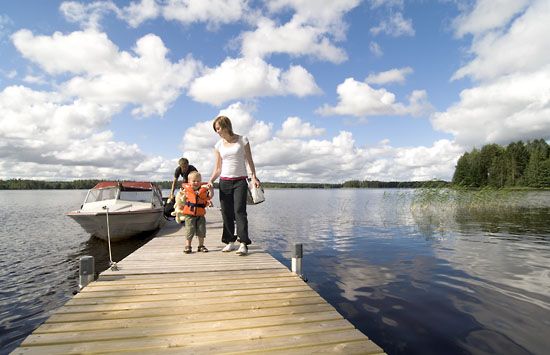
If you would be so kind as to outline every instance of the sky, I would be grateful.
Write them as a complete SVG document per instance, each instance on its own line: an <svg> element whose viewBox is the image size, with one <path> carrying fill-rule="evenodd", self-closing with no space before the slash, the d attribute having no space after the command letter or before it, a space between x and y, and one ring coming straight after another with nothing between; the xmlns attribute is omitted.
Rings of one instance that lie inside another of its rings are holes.
<svg viewBox="0 0 550 355"><path fill-rule="evenodd" d="M258 176L262 181L339 183L350 180L407 181L440 179L451 180L457 160L464 152L492 143L503 145L519 140L550 139L550 0L291 0L185 0L65 1L20 0L0 2L0 179L80 180L84 179L171 180L179 158L186 157L208 180L213 168L215 144L219 137L212 128L212 120L221 113L232 120L235 133L248 136Z"/></svg>

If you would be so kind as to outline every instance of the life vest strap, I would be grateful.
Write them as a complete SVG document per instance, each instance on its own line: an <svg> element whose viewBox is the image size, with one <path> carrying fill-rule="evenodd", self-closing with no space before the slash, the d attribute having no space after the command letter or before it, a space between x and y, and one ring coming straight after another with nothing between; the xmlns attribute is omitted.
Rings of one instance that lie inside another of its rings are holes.
<svg viewBox="0 0 550 355"><path fill-rule="evenodd" d="M189 201L186 201L185 205L190 207L191 211L195 211L196 206L197 207L201 208L205 208L206 206L206 204L202 203L193 203Z"/></svg>

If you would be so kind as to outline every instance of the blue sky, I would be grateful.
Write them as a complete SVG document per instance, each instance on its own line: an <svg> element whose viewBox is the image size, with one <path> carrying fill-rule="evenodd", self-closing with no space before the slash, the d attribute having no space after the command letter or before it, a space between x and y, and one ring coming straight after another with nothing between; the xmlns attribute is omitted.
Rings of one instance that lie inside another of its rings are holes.
<svg viewBox="0 0 550 355"><path fill-rule="evenodd" d="M0 178L27 178L56 180L96 178L154 180L170 180L178 158L185 155L207 177L212 172L213 146L218 138L211 128L212 119L221 113L231 117L236 132L249 136L258 175L263 181L300 182L342 182L348 180L408 180L451 179L456 161L464 152L491 142L505 145L515 140L550 139L550 48L546 39L550 29L550 2L546 0L429 0L342 0L338 1L286 0L261 1L223 0L61 1L19 0L0 4Z"/></svg>

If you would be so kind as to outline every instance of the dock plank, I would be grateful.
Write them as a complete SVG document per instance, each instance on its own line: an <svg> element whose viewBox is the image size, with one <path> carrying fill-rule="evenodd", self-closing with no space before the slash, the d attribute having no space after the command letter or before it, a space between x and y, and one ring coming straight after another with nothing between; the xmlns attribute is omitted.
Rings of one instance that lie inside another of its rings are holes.
<svg viewBox="0 0 550 355"><path fill-rule="evenodd" d="M179 224L169 224L151 241L118 263L118 271L106 270L92 283L70 300L23 341L13 354L43 354L124 353L133 354L179 353L270 353L274 354L339 353L383 354L383 350L345 319L302 280L270 255L256 246L251 246L247 257L221 252L221 219L218 212L209 211L206 243L210 253L182 254L184 242Z"/></svg>

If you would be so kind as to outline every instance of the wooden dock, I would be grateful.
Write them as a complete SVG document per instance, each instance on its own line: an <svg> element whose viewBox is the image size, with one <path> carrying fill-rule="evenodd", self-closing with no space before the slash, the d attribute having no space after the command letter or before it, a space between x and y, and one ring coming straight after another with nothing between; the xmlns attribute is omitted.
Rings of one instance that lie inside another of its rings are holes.
<svg viewBox="0 0 550 355"><path fill-rule="evenodd" d="M183 254L183 232L176 223L169 224L151 241L118 263L118 271L107 270L59 309L43 324L24 340L12 354L157 353L237 353L304 354L311 353L380 354L384 351L346 320L301 279L267 253L253 244L246 257L221 252L221 218L216 210L209 210L206 243L210 253L196 253L197 240L193 240L193 254Z"/></svg>

